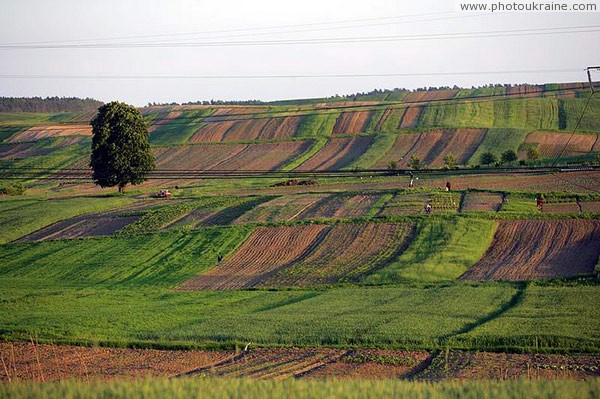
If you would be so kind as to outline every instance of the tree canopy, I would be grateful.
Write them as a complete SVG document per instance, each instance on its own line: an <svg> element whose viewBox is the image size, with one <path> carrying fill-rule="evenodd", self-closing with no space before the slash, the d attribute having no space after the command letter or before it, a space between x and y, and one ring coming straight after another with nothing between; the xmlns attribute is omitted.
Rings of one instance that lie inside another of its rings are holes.
<svg viewBox="0 0 600 399"><path fill-rule="evenodd" d="M141 184L146 178L147 173L155 168L155 160L149 144L147 126L140 112L134 107L124 103L115 101L99 107L97 114L91 122L93 135L92 140L92 150L90 166L93 170L93 181L102 187L109 187L118 186L120 193L127 184Z"/></svg>
<svg viewBox="0 0 600 399"><path fill-rule="evenodd" d="M480 159L480 163L484 165L489 165L495 163L497 160L497 158L495 154L491 152L488 151L481 154Z"/></svg>

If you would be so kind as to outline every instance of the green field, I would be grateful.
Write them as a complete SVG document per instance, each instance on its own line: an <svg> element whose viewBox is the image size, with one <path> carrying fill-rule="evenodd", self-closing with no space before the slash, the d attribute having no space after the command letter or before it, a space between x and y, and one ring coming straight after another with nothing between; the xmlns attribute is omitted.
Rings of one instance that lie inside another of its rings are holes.
<svg viewBox="0 0 600 399"><path fill-rule="evenodd" d="M490 220L464 219L453 218L419 223L416 236L406 251L395 261L364 280L367 283L387 283L410 282L414 281L423 282L450 281L456 279L461 275L482 256L492 240L495 229L494 222Z"/></svg>
<svg viewBox="0 0 600 399"><path fill-rule="evenodd" d="M77 197L67 199L55 200L33 199L24 201L20 200L3 199L0 203L0 224L11 227L2 229L0 233L0 243L7 243L58 221L88 213L99 212L133 203L132 199L125 197L103 197L95 198Z"/></svg>
<svg viewBox="0 0 600 399"><path fill-rule="evenodd" d="M543 398L568 399L576 397L580 399L596 398L600 390L600 384L597 379L586 381L567 381L563 380L549 381L493 381L426 383L420 382L361 380L341 381L326 380L302 381L295 380L279 381L260 381L245 379L201 379L180 378L176 379L152 379L132 381L94 382L66 382L42 384L22 383L0 385L0 396L8 398L38 397L53 398L141 398L145 399L207 397L218 399L253 398L269 397L275 399L297 398L302 399L325 398L353 399L374 398L391 398L470 399L493 398L498 399Z"/></svg>

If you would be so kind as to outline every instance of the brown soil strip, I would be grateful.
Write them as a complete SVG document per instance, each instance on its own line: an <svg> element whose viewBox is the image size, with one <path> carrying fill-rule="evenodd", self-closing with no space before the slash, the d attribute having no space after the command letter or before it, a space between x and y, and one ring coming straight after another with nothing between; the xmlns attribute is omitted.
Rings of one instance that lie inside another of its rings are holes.
<svg viewBox="0 0 600 399"><path fill-rule="evenodd" d="M386 168L392 160L399 165L407 162L405 159L407 155L412 149L419 138L418 132L413 134L398 134L393 145L388 152L385 153L382 157L374 166L374 168Z"/></svg>
<svg viewBox="0 0 600 399"><path fill-rule="evenodd" d="M274 274L271 278L263 280L259 285L265 287L292 286L309 286L352 281L386 264L397 257L405 248L413 234L413 226L406 224L342 224L332 227L320 244L309 254L301 260L294 263Z"/></svg>
<svg viewBox="0 0 600 399"><path fill-rule="evenodd" d="M257 228L234 254L225 259L219 266L185 283L178 288L181 290L221 290L247 288L253 287L278 270L299 261L310 253L323 238L329 230L329 226L319 225L266 228Z"/></svg>
<svg viewBox="0 0 600 399"><path fill-rule="evenodd" d="M380 197L378 194L367 194L345 195L342 194L338 195L333 195L325 197L311 206L306 208L302 213L298 215L298 219L334 218L357 217L366 215L367 213Z"/></svg>
<svg viewBox="0 0 600 399"><path fill-rule="evenodd" d="M313 370L324 366L339 359L346 352L341 350L320 348L321 349L261 349L244 352L239 356L212 366L198 369L189 374L216 377L271 379L278 380L290 378L297 378L308 374Z"/></svg>
<svg viewBox="0 0 600 399"><path fill-rule="evenodd" d="M410 93L405 97L403 101L408 102L422 101L439 100L450 99L454 97L458 92L458 90L452 89L445 89L441 90L437 90L415 91Z"/></svg>
<svg viewBox="0 0 600 399"><path fill-rule="evenodd" d="M474 192L467 192L463 199L461 211L491 211L496 212L501 208L503 198L502 194L498 193Z"/></svg>
<svg viewBox="0 0 600 399"><path fill-rule="evenodd" d="M526 354L478 352L442 352L435 358L430 366L416 375L415 379L428 381L455 380L482 380L495 379L499 380L514 379L574 379L581 380L600 376L600 356L580 354L570 355Z"/></svg>
<svg viewBox="0 0 600 399"><path fill-rule="evenodd" d="M304 378L315 379L326 378L349 379L395 379L408 377L413 371L419 365L427 359L429 354L427 352L405 351L373 349L356 349L349 352L340 358L314 370L302 376Z"/></svg>
<svg viewBox="0 0 600 399"><path fill-rule="evenodd" d="M485 135L485 130L481 129L450 129L438 130L440 129L426 132L420 134L410 150L403 157L399 163L399 167L406 167L412 156L419 158L423 164L432 167L442 167L444 164L444 157L451 153L456 159L458 164L465 164L476 150L483 140Z"/></svg>
<svg viewBox="0 0 600 399"><path fill-rule="evenodd" d="M236 220L234 223L263 222L269 221L271 222L288 220L292 220L296 218L306 209L320 200L325 197L325 194L302 194L298 195L286 195L263 203L251 209Z"/></svg>
<svg viewBox="0 0 600 399"><path fill-rule="evenodd" d="M408 106L405 111L400 122L400 127L401 129L405 128L409 128L416 127L422 111L424 107L418 106Z"/></svg>
<svg viewBox="0 0 600 399"><path fill-rule="evenodd" d="M530 97L537 97L543 95L544 86L538 85L517 85L519 86L507 87L506 90L506 95L516 95Z"/></svg>
<svg viewBox="0 0 600 399"><path fill-rule="evenodd" d="M525 140L525 144L538 144L538 149L542 158L553 158L559 156L562 152L564 156L568 156L585 155L592 151L597 139L597 135L583 134L577 134L573 135L561 133L555 133L538 131L529 134ZM521 156L525 156L524 152Z"/></svg>
<svg viewBox="0 0 600 399"><path fill-rule="evenodd" d="M234 121L223 121L221 122L207 122L197 131L190 137L189 141L190 143L211 142L220 142L224 141L224 137L226 133L235 123Z"/></svg>
<svg viewBox="0 0 600 399"><path fill-rule="evenodd" d="M324 170L337 170L343 168L364 153L369 147L373 141L373 137L356 137L352 138L331 139L320 151L294 170L301 171Z"/></svg>
<svg viewBox="0 0 600 399"><path fill-rule="evenodd" d="M31 144L25 143L17 143L15 144L0 144L0 159L4 160L8 160L19 159L30 157L46 155L52 152L54 150L51 148L35 148L35 146Z"/></svg>
<svg viewBox="0 0 600 399"><path fill-rule="evenodd" d="M580 211L579 205L575 202L570 203L546 203L543 207L543 213L579 213Z"/></svg>
<svg viewBox="0 0 600 399"><path fill-rule="evenodd" d="M36 141L45 138L67 136L91 136L92 134L91 126L88 124L70 124L64 125L41 126L33 127L12 137L10 142L14 143L19 142L23 142Z"/></svg>
<svg viewBox="0 0 600 399"><path fill-rule="evenodd" d="M600 202L580 202L581 210L583 212L589 212L600 213Z"/></svg>
<svg viewBox="0 0 600 399"><path fill-rule="evenodd" d="M567 277L592 273L597 262L600 251L600 221L594 220L523 220L521 221L501 221L491 246L481 260L468 270L461 278L465 280L504 280L519 281L533 279L537 279Z"/></svg>
<svg viewBox="0 0 600 399"><path fill-rule="evenodd" d="M40 241L78 238L82 237L105 236L111 235L127 225L136 221L141 216L130 216L126 213L156 205L153 201L140 201L132 205L105 212L79 216L61 221L36 231L17 240L17 242Z"/></svg>
<svg viewBox="0 0 600 399"><path fill-rule="evenodd" d="M344 112L340 114L336 121L333 131L333 135L342 134L355 134L364 132L365 129L369 121L370 115L370 111L356 111L354 112Z"/></svg>
<svg viewBox="0 0 600 399"><path fill-rule="evenodd" d="M220 351L197 351L133 349L44 345L34 345L30 343L0 343L0 355L6 364L9 371L9 377L4 368L0 366L0 381L4 382L8 381L8 377L14 382L20 380L49 381L71 379L95 379L138 378L156 376L174 376L223 361L234 356L234 352Z"/></svg>
<svg viewBox="0 0 600 399"><path fill-rule="evenodd" d="M275 170L299 155L310 147L310 141L302 141L298 142L257 144L238 144L216 145L204 144L158 148L154 149L157 160L157 169L183 170Z"/></svg>

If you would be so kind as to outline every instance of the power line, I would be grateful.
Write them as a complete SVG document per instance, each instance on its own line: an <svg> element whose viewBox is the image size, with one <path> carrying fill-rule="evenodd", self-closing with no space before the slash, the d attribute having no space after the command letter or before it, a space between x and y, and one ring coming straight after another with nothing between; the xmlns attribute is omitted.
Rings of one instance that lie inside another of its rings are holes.
<svg viewBox="0 0 600 399"><path fill-rule="evenodd" d="M10 74L0 75L0 79L41 79L80 80L172 80L199 79L291 79L306 78L310 79L331 78L351 78L374 77L399 77L422 76L450 76L467 75L508 74L528 74L551 73L577 73L581 72L581 68L565 68L561 69L516 70L504 71L475 71L445 72L401 73L358 74L299 74L295 75L291 74L271 75L54 75L32 74L28 75L14 74Z"/></svg>
<svg viewBox="0 0 600 399"><path fill-rule="evenodd" d="M558 161L563 155L575 134L588 108L592 98L595 93L596 92L592 91L588 97L584 107L579 117L578 118L573 130L570 135L569 138L558 155L553 161L552 166L555 166Z"/></svg>
<svg viewBox="0 0 600 399"><path fill-rule="evenodd" d="M216 39L236 37L262 36L276 34L302 33L333 30L354 29L368 27L377 27L387 25L395 25L447 20L460 19L494 15L489 13L460 15L403 21L394 21L399 19L423 16L451 14L453 12L446 12L442 13L430 13L391 17L359 19L334 22L315 23L311 24L283 25L273 27L251 28L196 32L188 32L164 34L144 35L113 37L82 39L24 42L0 43L0 45L26 45L80 43L99 41L122 40L156 38L172 38L167 40L175 40L174 37L206 35L210 35L216 33L239 32L246 32L242 33L214 36L210 36L210 39ZM389 22L380 22L365 24L327 27L319 28L299 29L289 30L290 27L307 27L366 21L388 21L393 20ZM281 29L288 28L283 31L274 31L247 33L248 31L257 30L266 30Z"/></svg>
<svg viewBox="0 0 600 399"><path fill-rule="evenodd" d="M360 22L378 21L407 18L412 17L453 14L455 12L441 12L437 13L431 13L411 14L398 16L366 18L352 19L333 21L318 22L301 24L296 24L278 25L266 27L254 27L230 29L205 31L166 33L160 34L140 35L118 36L97 38L43 41L7 43L0 44L1 45L43 44L52 43L66 43L92 41L122 40L151 38L172 37L198 35L208 35L218 33L245 32L259 30L267 30L300 27L331 25L343 23Z"/></svg>
<svg viewBox="0 0 600 399"><path fill-rule="evenodd" d="M454 32L437 34L417 35L398 35L354 37L321 38L313 39L246 41L231 41L175 42L163 43L159 42L119 43L56 44L40 45L0 45L0 49L6 50L15 49L106 49L149 48L178 48L197 47L260 46L283 45L330 44L365 43L399 41L445 40L452 39L479 38L508 37L547 35L555 34L586 33L600 31L600 25L579 26L527 29L466 32Z"/></svg>

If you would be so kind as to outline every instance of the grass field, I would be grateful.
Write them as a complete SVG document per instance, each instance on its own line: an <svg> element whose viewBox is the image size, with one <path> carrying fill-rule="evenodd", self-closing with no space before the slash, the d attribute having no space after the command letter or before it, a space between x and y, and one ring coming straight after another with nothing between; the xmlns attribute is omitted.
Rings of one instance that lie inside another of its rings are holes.
<svg viewBox="0 0 600 399"><path fill-rule="evenodd" d="M509 128L505 129L499 128L492 128L487 131L483 141L471 157L468 162L469 165L479 165L481 154L488 151L494 153L499 160L500 160L502 153L508 150L518 151L520 146L524 141L529 131L524 129L513 129Z"/></svg>
<svg viewBox="0 0 600 399"><path fill-rule="evenodd" d="M372 275L365 278L363 282L371 284L384 284L415 281L424 282L429 282L455 280L481 257L491 242L494 234L494 222L490 220L466 219L454 218L419 223L416 236L406 251L389 265Z"/></svg>
<svg viewBox="0 0 600 399"><path fill-rule="evenodd" d="M77 382L71 381L44 384L26 383L6 384L0 385L0 396L8 398L36 397L55 398L141 398L145 399L207 397L218 399L250 398L269 397L275 399L296 398L301 399L324 398L357 399L385 397L389 398L468 399L494 398L498 399L543 398L568 399L576 397L582 399L596 398L600 390L600 382L596 379L588 381L565 381L561 380L549 381L506 381L446 382L433 384L421 382L363 380L343 381L320 380L306 381L291 380L281 381L260 381L245 379L212 379L183 378L179 379L153 379L130 381L119 380L108 382Z"/></svg>
<svg viewBox="0 0 600 399"><path fill-rule="evenodd" d="M21 237L58 221L87 213L98 212L115 208L129 204L133 202L130 198L122 197L89 198L81 197L58 200L46 200L40 199L22 200L20 199L16 200L8 199L0 201L0 224L9 228L3 228L0 234L0 243L6 243Z"/></svg>

